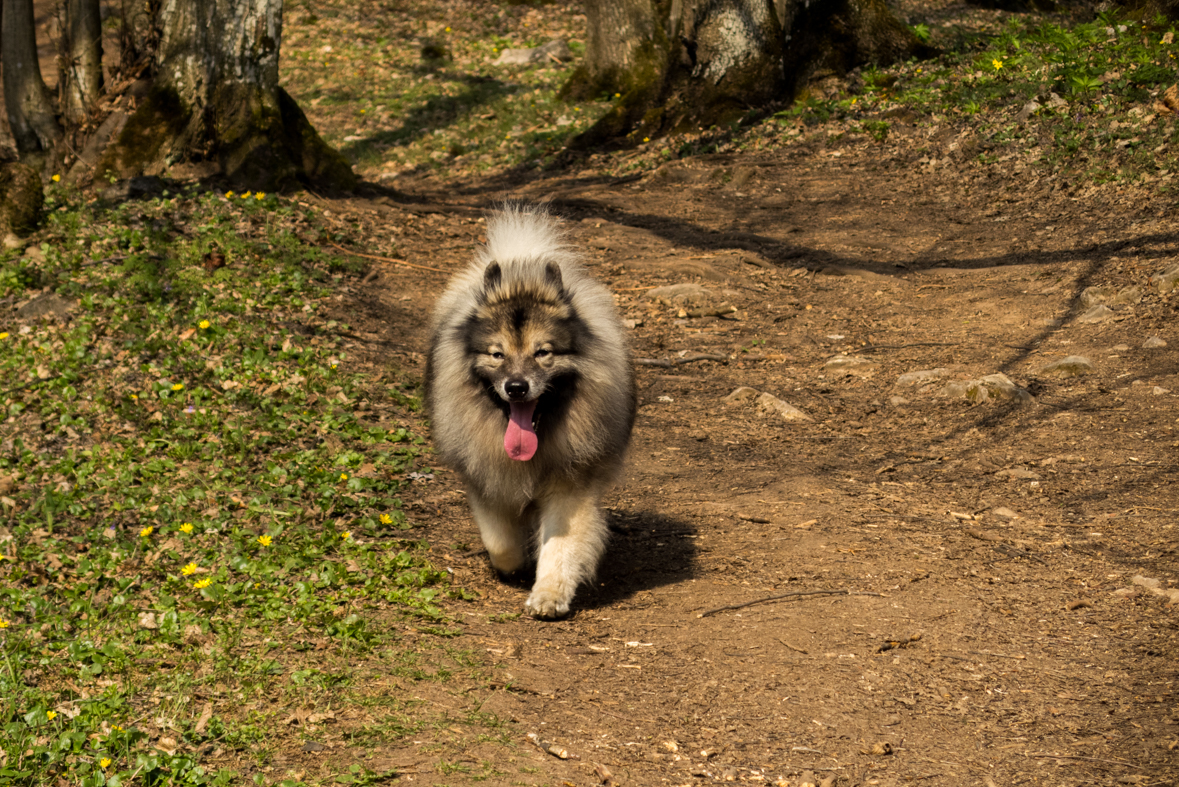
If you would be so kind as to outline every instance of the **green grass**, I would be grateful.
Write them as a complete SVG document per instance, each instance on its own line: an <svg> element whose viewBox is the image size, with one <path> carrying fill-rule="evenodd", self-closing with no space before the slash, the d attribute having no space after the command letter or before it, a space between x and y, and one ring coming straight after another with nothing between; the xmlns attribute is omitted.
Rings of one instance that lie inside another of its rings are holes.
<svg viewBox="0 0 1179 787"><path fill-rule="evenodd" d="M339 335L349 327L326 316L326 299L347 271L312 243L324 234L313 212L273 195L224 196L195 190L109 209L64 192L53 192L39 260L11 251L0 254L0 299L27 300L43 286L76 303L68 321L14 320L0 325L0 675L0 784L236 784L239 775L204 768L201 755L220 748L265 763L281 716L294 707L323 706L359 695L339 660L389 650L393 673L435 682L450 677L434 656L403 645L390 620L428 634L453 633L438 600L461 592L428 562L397 497L408 472L424 462L421 439L396 422L374 423L357 414L374 383L352 371ZM373 775L349 772L353 784L372 783Z"/></svg>
<svg viewBox="0 0 1179 787"><path fill-rule="evenodd" d="M1082 175L1094 181L1155 179L1168 173L1174 164L1174 144L1179 141L1179 131L1171 116L1154 108L1157 96L1178 80L1179 62L1170 43L1176 33L1175 24L1159 18L1146 24L1106 14L1092 22L1071 27L1013 17L999 34L967 36L962 47L935 60L908 63L884 70L865 70L859 89L823 100L807 96L776 116L781 123L810 125L839 121L882 142L888 137L887 118L903 110L917 113L927 125L967 124L982 147L979 163L994 163L1002 152L1036 150L1034 163L1048 173Z"/></svg>
<svg viewBox="0 0 1179 787"><path fill-rule="evenodd" d="M409 171L442 176L456 172L476 174L524 164L537 168L549 165L571 137L586 128L609 108L611 98L566 104L555 97L573 66L551 63L526 66L493 65L502 49L538 46L555 37L567 39L576 55L584 54L580 23L570 23L567 6L535 8L544 15L540 24L527 6L479 2L456 14L459 8L424 4L405 6L333 0L306 5L307 12L286 14L281 77L323 136L371 179Z"/></svg>

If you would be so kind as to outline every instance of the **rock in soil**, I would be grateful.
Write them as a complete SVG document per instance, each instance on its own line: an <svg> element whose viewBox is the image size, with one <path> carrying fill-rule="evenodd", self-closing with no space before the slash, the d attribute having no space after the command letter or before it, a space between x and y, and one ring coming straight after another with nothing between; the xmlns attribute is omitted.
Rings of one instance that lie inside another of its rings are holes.
<svg viewBox="0 0 1179 787"><path fill-rule="evenodd" d="M1095 368L1090 360L1082 356L1069 356L1041 367L1036 373L1042 376L1051 376L1064 378L1081 376L1094 372Z"/></svg>
<svg viewBox="0 0 1179 787"><path fill-rule="evenodd" d="M766 413L775 413L787 421L814 421L811 417L799 409L768 393L762 393L756 400L758 408Z"/></svg>

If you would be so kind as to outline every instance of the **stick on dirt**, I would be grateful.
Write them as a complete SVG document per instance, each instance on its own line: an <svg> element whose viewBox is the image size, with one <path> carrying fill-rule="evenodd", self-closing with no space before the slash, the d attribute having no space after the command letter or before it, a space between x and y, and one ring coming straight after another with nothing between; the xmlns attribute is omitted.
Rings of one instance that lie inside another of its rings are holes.
<svg viewBox="0 0 1179 787"><path fill-rule="evenodd" d="M427 266L413 264L402 260L381 256L361 253L349 250L335 243L328 243L332 246L340 251L352 256L390 263L414 269L443 273L448 273L448 271Z"/></svg>
<svg viewBox="0 0 1179 787"><path fill-rule="evenodd" d="M698 618L704 618L721 612L740 609L758 604L781 600L796 597L824 595L856 595L884 597L879 593L853 591L846 589L801 591L766 597L739 604L722 606L699 613Z"/></svg>

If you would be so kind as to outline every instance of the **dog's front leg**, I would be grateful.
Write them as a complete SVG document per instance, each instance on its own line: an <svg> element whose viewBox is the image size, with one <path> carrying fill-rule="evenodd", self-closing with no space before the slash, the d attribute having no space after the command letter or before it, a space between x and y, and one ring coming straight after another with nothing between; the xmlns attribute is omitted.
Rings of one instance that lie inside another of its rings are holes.
<svg viewBox="0 0 1179 787"><path fill-rule="evenodd" d="M495 500L486 498L474 489L467 491L473 517L479 529L482 540L488 552L492 566L502 574L510 574L523 568L528 560L529 528L520 519L520 512L514 511Z"/></svg>
<svg viewBox="0 0 1179 787"><path fill-rule="evenodd" d="M599 497L597 490L569 489L546 497L540 504L539 551L536 582L525 606L529 613L539 618L559 618L568 614L573 596L580 582L593 578L606 545L608 530L605 519L597 506Z"/></svg>

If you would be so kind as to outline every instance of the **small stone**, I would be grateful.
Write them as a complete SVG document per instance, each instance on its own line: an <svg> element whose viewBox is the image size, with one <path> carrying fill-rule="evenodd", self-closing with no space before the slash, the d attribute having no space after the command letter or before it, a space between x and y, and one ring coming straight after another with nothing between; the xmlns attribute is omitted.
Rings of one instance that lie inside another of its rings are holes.
<svg viewBox="0 0 1179 787"><path fill-rule="evenodd" d="M668 306L681 306L685 307L702 306L720 302L723 298L714 291L695 283L681 283L679 284L667 285L654 288L646 292L645 297Z"/></svg>
<svg viewBox="0 0 1179 787"><path fill-rule="evenodd" d="M41 317L46 317L54 319L61 319L66 317L74 306L73 302L64 299L52 292L46 292L32 299L17 309L17 316L23 319L33 319Z"/></svg>
<svg viewBox="0 0 1179 787"><path fill-rule="evenodd" d="M1151 284L1155 286L1161 294L1166 294L1179 287L1179 264L1165 271L1157 274L1151 277Z"/></svg>
<svg viewBox="0 0 1179 787"><path fill-rule="evenodd" d="M1159 336L1153 336L1145 340L1142 346L1145 349L1153 349L1165 347L1167 346L1167 342Z"/></svg>
<svg viewBox="0 0 1179 787"><path fill-rule="evenodd" d="M742 402L758 396L760 392L753 388L746 386L741 386L732 391L731 393L724 397L723 401L728 404Z"/></svg>
<svg viewBox="0 0 1179 787"><path fill-rule="evenodd" d="M1069 105L1067 101L1062 98L1054 92L1050 92L1045 102L1045 104L1048 108L1059 111L1067 110Z"/></svg>
<svg viewBox="0 0 1179 787"><path fill-rule="evenodd" d="M1023 403L1029 403L1035 400L1028 391L1015 385L1011 380L1001 373L997 373L975 380L952 382L946 385L941 392L942 396L954 398L964 398L974 403L981 403L993 398L999 400L1011 400Z"/></svg>
<svg viewBox="0 0 1179 787"><path fill-rule="evenodd" d="M756 400L757 407L765 412L777 414L787 421L812 421L813 419L805 413L797 408L768 393L762 393Z"/></svg>
<svg viewBox="0 0 1179 787"><path fill-rule="evenodd" d="M992 510L992 514L1001 518L1010 520L1018 518L1019 515L1011 509L1004 507L999 507Z"/></svg>
<svg viewBox="0 0 1179 787"><path fill-rule="evenodd" d="M504 49L493 63L495 65L516 65L539 64L558 62L570 62L574 57L573 53L565 40L555 39L545 44L536 48Z"/></svg>
<svg viewBox="0 0 1179 787"><path fill-rule="evenodd" d="M1075 377L1091 373L1096 370L1091 361L1083 356L1070 356L1048 364L1040 368L1036 373L1042 376Z"/></svg>
<svg viewBox="0 0 1179 787"><path fill-rule="evenodd" d="M939 367L935 369L923 370L915 371L902 374L897 379L896 384L903 387L923 385L941 379L950 373L948 369Z"/></svg>
<svg viewBox="0 0 1179 787"><path fill-rule="evenodd" d="M1152 389L1152 394L1157 396L1158 395L1163 395L1169 393L1169 389L1164 388L1159 386L1154 386Z"/></svg>
<svg viewBox="0 0 1179 787"><path fill-rule="evenodd" d="M867 377L875 373L878 367L877 363L869 359L857 356L837 355L827 361L824 365L825 370L833 373L837 376L844 376L851 375Z"/></svg>
<svg viewBox="0 0 1179 787"><path fill-rule="evenodd" d="M1110 351L1117 352L1127 352L1131 349L1129 345L1121 344L1112 347Z"/></svg>
<svg viewBox="0 0 1179 787"><path fill-rule="evenodd" d="M1143 293L1139 287L1131 285L1119 290L1116 295L1112 298L1111 303L1115 304L1136 304L1142 301Z"/></svg>
<svg viewBox="0 0 1179 787"><path fill-rule="evenodd" d="M1098 285L1086 288L1081 293L1079 299L1082 305L1087 309L1096 305L1109 302L1116 294L1116 290L1112 287L1107 285Z"/></svg>
<svg viewBox="0 0 1179 787"><path fill-rule="evenodd" d="M888 399L889 405L895 407L901 407L910 403L910 400L900 396L893 396Z"/></svg>
<svg viewBox="0 0 1179 787"><path fill-rule="evenodd" d="M1022 124L1026 122L1033 114L1043 107L1037 100L1033 99L1024 106L1017 115L1016 119L1018 123Z"/></svg>
<svg viewBox="0 0 1179 787"><path fill-rule="evenodd" d="M995 473L995 478L1009 478L1019 480L1024 480L1035 481L1040 479L1039 475L1033 471L1023 468L1009 468L1000 470Z"/></svg>
<svg viewBox="0 0 1179 787"><path fill-rule="evenodd" d="M1089 309L1077 318L1077 322L1083 324L1093 324L1106 322L1112 319L1116 316L1115 312L1107 306L1103 304L1099 304Z"/></svg>

